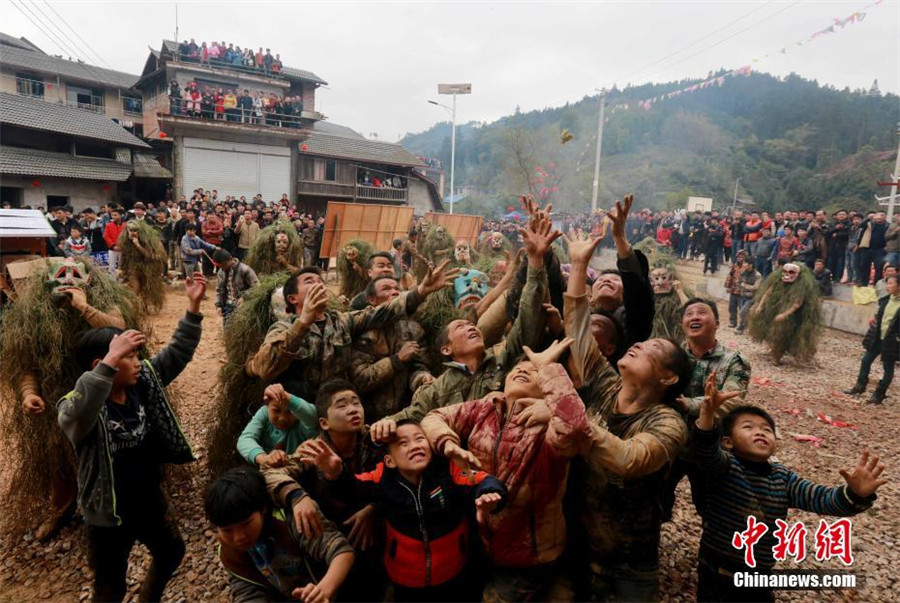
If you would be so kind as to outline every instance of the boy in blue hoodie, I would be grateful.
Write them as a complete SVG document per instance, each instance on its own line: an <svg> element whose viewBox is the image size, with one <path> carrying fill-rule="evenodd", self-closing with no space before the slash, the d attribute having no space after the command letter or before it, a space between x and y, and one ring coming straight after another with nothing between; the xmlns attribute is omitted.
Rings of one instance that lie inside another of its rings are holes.
<svg viewBox="0 0 900 603"><path fill-rule="evenodd" d="M75 355L84 371L73 390L58 402L58 423L75 448L78 464L78 503L84 518L88 563L93 573L93 601L121 601L126 593L126 577L129 554L137 540L146 545L153 559L139 594L140 601L161 601L165 586L184 558L185 545L162 490L162 464L167 463L182 464L194 460L192 451L166 398L165 388L181 373L192 358L201 336L200 303L207 287L203 274L195 273L185 286L189 302L186 314L180 321L170 344L149 360L141 361L140 352L147 339L138 331L106 327L88 330L76 340Z"/></svg>
<svg viewBox="0 0 900 603"><path fill-rule="evenodd" d="M272 384L267 387L264 393L264 404L255 414L238 438L237 449L240 455L248 462L259 467L279 467L284 465L289 455L293 455L301 443L318 435L318 417L315 405L289 393L279 384Z"/></svg>

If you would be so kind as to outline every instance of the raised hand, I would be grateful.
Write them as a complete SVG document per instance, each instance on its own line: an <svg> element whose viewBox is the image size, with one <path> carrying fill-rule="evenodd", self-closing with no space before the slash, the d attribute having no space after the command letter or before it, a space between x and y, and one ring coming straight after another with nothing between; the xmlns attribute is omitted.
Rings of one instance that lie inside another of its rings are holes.
<svg viewBox="0 0 900 603"><path fill-rule="evenodd" d="M406 341L401 347L401 348L397 353L397 358L402 362L407 362L413 358L420 350L419 344L415 341Z"/></svg>
<svg viewBox="0 0 900 603"><path fill-rule="evenodd" d="M29 394L24 397L22 404L22 408L26 413L34 415L39 415L44 412L46 405L43 399L39 396L35 394Z"/></svg>
<svg viewBox="0 0 900 603"><path fill-rule="evenodd" d="M870 454L869 450L864 450L857 464L851 473L844 469L839 470L840 475L844 478L847 483L849 488L857 495L862 498L866 498L872 495L881 486L887 483L887 479L879 479L886 466L879 462L879 456Z"/></svg>
<svg viewBox="0 0 900 603"><path fill-rule="evenodd" d="M340 457L328 444L321 440L314 439L305 441L297 448L296 453L302 463L308 465L314 466L321 471L325 475L327 479L337 479L343 470L343 463Z"/></svg>
<svg viewBox="0 0 900 603"><path fill-rule="evenodd" d="M396 431L396 422L388 418L384 418L374 423L370 429L370 436L373 442L378 443L384 443L390 441Z"/></svg>
<svg viewBox="0 0 900 603"><path fill-rule="evenodd" d="M307 326L312 325L320 316L324 314L328 301L327 291L322 283L316 282L308 290L304 300L300 315L300 321Z"/></svg>
<svg viewBox="0 0 900 603"><path fill-rule="evenodd" d="M286 400L288 396L286 391L281 384L270 384L264 391L264 404L268 405L271 402L277 400Z"/></svg>
<svg viewBox="0 0 900 603"><path fill-rule="evenodd" d="M476 512L476 520L479 525L484 524L487 519L487 516L495 510L502 500L501 494L496 492L490 492L480 496L475 500Z"/></svg>
<svg viewBox="0 0 900 603"><path fill-rule="evenodd" d="M615 207L611 209L607 215L612 223L613 232L613 236L618 239L624 239L626 235L626 228L627 218L633 203L634 197L632 193L623 198L621 202L617 201Z"/></svg>
<svg viewBox="0 0 900 603"><path fill-rule="evenodd" d="M570 230L569 235L564 237L567 247L571 264L577 264L588 265L597 247L604 238L600 235L590 235L590 237L579 236L579 234Z"/></svg>
<svg viewBox="0 0 900 603"><path fill-rule="evenodd" d="M480 469L481 463L474 454L469 451L462 448L458 445L452 442L447 442L444 446L443 451L443 455L462 469L467 471L474 467Z"/></svg>
<svg viewBox="0 0 900 603"><path fill-rule="evenodd" d="M442 262L435 268L430 267L426 275L421 284L419 284L418 291L420 296L425 297L431 293L453 285L453 281L459 276L459 271L456 267L447 271L447 268L450 263L450 258Z"/></svg>
<svg viewBox="0 0 900 603"><path fill-rule="evenodd" d="M528 359L538 370L550 364L557 362L562 354L574 343L574 339L570 337L566 337L561 341L555 341L543 351L538 353L533 351L527 346L522 347Z"/></svg>
<svg viewBox="0 0 900 603"><path fill-rule="evenodd" d="M196 271L193 275L189 275L185 282L185 289L189 302L189 310L193 313L199 313L200 309L200 303L206 291L207 282L202 272Z"/></svg>
<svg viewBox="0 0 900 603"><path fill-rule="evenodd" d="M543 265L543 257L549 251L553 242L563 234L554 229L549 217L543 218L543 217L530 224L528 228L519 228L518 230L523 239L530 266L539 267Z"/></svg>
<svg viewBox="0 0 900 603"><path fill-rule="evenodd" d="M280 467L286 464L287 460L287 454L282 450L276 449L267 454L260 454L256 456L255 461L260 468L269 467Z"/></svg>
<svg viewBox="0 0 900 603"><path fill-rule="evenodd" d="M59 290L60 292L68 294L67 300L71 307L77 311L82 312L87 308L87 298L85 292L81 289L77 287L66 287Z"/></svg>
<svg viewBox="0 0 900 603"><path fill-rule="evenodd" d="M716 376L716 371L713 371L706 380L704 391L704 398L700 408L700 415L697 421L697 426L703 430L709 430L713 428L716 413L723 403L740 395L740 391L723 392L717 389Z"/></svg>
<svg viewBox="0 0 900 603"><path fill-rule="evenodd" d="M552 413L549 407L543 399L531 398L521 398L516 401L517 407L525 407L518 412L513 419L513 422L519 425L523 425L527 428L529 427L549 424L552 417Z"/></svg>
<svg viewBox="0 0 900 603"><path fill-rule="evenodd" d="M108 351L104 359L104 363L111 367L115 368L119 361L123 358L144 345L146 338L141 332L132 329L117 335L114 335L109 345Z"/></svg>

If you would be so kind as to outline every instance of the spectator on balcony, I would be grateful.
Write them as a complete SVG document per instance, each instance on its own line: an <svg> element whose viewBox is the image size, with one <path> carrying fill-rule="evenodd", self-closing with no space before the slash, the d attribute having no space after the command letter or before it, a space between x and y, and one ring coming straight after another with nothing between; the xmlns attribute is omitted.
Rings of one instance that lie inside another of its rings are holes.
<svg viewBox="0 0 900 603"><path fill-rule="evenodd" d="M180 59L188 59L190 51L190 47L188 41L184 40L181 44L178 45L178 54Z"/></svg>
<svg viewBox="0 0 900 603"><path fill-rule="evenodd" d="M170 83L169 88L169 93L171 108L171 113L174 115L182 115L182 92L177 80L173 79Z"/></svg>
<svg viewBox="0 0 900 603"><path fill-rule="evenodd" d="M188 51L189 59L195 62L200 59L200 48L192 37L188 46Z"/></svg>
<svg viewBox="0 0 900 603"><path fill-rule="evenodd" d="M208 88L204 88L201 98L201 116L205 119L213 119L215 112L215 97L212 91Z"/></svg>
<svg viewBox="0 0 900 603"><path fill-rule="evenodd" d="M202 96L195 82L190 82L186 95L186 113L194 117L199 117L201 113L201 106Z"/></svg>
<svg viewBox="0 0 900 603"><path fill-rule="evenodd" d="M216 94L214 99L215 109L215 120L225 120L225 96L223 88L219 88Z"/></svg>
<svg viewBox="0 0 900 603"><path fill-rule="evenodd" d="M228 122L239 121L239 117L238 102L233 90L229 89L225 95L224 102L224 106Z"/></svg>
<svg viewBox="0 0 900 603"><path fill-rule="evenodd" d="M233 44L228 44L228 46L225 50L222 57L224 63L229 64L233 64L233 59L235 52Z"/></svg>
<svg viewBox="0 0 900 603"><path fill-rule="evenodd" d="M243 123L252 123L253 107L253 100L247 89L244 89L239 100L239 105L241 112Z"/></svg>
<svg viewBox="0 0 900 603"><path fill-rule="evenodd" d="M222 49L217 42L212 42L209 48L208 57L210 63L216 63L219 61L220 55Z"/></svg>
<svg viewBox="0 0 900 603"><path fill-rule="evenodd" d="M302 116L302 113L304 109L303 101L301 96L296 96L292 98L291 103L294 115L296 115L298 119Z"/></svg>
<svg viewBox="0 0 900 603"><path fill-rule="evenodd" d="M255 66L255 56L251 48L248 47L245 52L244 57L244 67L251 69Z"/></svg>
<svg viewBox="0 0 900 603"><path fill-rule="evenodd" d="M276 54L274 59L272 63L271 70L273 74L280 74L283 69L283 65L280 59L280 54Z"/></svg>
<svg viewBox="0 0 900 603"><path fill-rule="evenodd" d="M232 54L232 60L231 62L233 66L239 67L243 65L244 59L244 53L238 45L234 50Z"/></svg>
<svg viewBox="0 0 900 603"><path fill-rule="evenodd" d="M261 70L265 67L265 56L262 51L261 46L256 53L254 58L255 60L255 67Z"/></svg>
<svg viewBox="0 0 900 603"><path fill-rule="evenodd" d="M377 175L373 177L372 182L372 186L377 187L382 187L382 182Z"/></svg>
<svg viewBox="0 0 900 603"><path fill-rule="evenodd" d="M202 63L207 64L209 63L209 50L207 46L206 42L203 42L201 47L199 51L199 55Z"/></svg>
<svg viewBox="0 0 900 603"><path fill-rule="evenodd" d="M254 95L253 100L253 108L254 106L252 123L257 124L262 124L263 113L264 107L264 102L261 94L258 90Z"/></svg>

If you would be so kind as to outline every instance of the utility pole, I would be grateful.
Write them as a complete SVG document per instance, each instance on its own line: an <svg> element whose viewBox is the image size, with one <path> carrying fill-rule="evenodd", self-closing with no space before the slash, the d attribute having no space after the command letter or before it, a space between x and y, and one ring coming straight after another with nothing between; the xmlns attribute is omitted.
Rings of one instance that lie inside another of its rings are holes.
<svg viewBox="0 0 900 603"><path fill-rule="evenodd" d="M471 84L438 84L438 94L451 95L453 98L452 109L434 101L427 101L432 104L442 107L451 112L452 124L451 147L451 164L449 206L449 213L453 215L454 206L455 166L456 117L456 102L458 94L471 94Z"/></svg>
<svg viewBox="0 0 900 603"><path fill-rule="evenodd" d="M592 193L591 209L593 213L597 210L597 205L599 189L599 175L602 145L603 127L604 129L605 98L606 92L604 88L603 90L599 90L600 94L600 105L596 152Z"/></svg>
<svg viewBox="0 0 900 603"><path fill-rule="evenodd" d="M732 207L731 206L731 211L732 215L733 215L736 205L738 192L738 188L741 178L737 178L736 180L734 193Z"/></svg>
<svg viewBox="0 0 900 603"><path fill-rule="evenodd" d="M881 206L887 200L887 214L888 222L892 221L897 201L898 181L900 181L900 140L898 140L898 145L897 158L895 164L894 170L891 176L891 191L888 197L882 197L874 196ZM900 123L898 123L897 133L900 138Z"/></svg>

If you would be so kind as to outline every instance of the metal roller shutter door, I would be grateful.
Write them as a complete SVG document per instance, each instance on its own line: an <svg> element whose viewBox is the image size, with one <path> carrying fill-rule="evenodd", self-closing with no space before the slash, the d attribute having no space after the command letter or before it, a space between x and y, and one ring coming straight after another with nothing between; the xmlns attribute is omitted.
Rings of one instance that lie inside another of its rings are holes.
<svg viewBox="0 0 900 603"><path fill-rule="evenodd" d="M230 195L251 197L261 192L265 201L277 201L283 193L290 193L291 166L289 149L260 145L190 138L184 138L183 186L186 194L197 188L216 189L221 196Z"/></svg>

